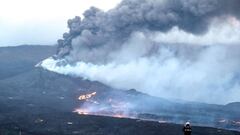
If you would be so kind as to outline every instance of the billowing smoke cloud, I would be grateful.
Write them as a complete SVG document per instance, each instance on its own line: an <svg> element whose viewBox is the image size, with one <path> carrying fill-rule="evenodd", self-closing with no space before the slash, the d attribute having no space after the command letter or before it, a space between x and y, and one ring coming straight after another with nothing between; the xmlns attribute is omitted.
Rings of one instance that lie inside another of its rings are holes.
<svg viewBox="0 0 240 135"><path fill-rule="evenodd" d="M209 25L214 18L225 16L233 16L239 19L239 9L240 1L238 0L188 0L123 0L117 7L107 12L104 12L99 9L92 7L84 13L84 19L77 17L68 21L69 33L65 33L63 36L64 40L59 40L59 56L70 54L73 61L83 60L83 54L86 61L97 62L96 58L98 57L102 59L106 57L113 49L118 49L129 37L134 31L169 31L174 25L185 31L195 34L204 34L208 29ZM88 49L87 55L80 51ZM104 48L105 51L98 51L99 47Z"/></svg>
<svg viewBox="0 0 240 135"><path fill-rule="evenodd" d="M105 13L99 9L92 7L84 13L84 19L77 17L68 21L69 32L63 35L63 39L58 41L59 46L57 54L55 59L48 59L42 62L42 66L46 69L60 73L83 77L87 79L99 81L116 88L120 88L127 89L134 88L156 96L171 98L177 98L204 102L225 103L232 101L240 101L240 98L235 94L240 92L240 49L239 45L240 41L240 25L239 21L240 15L240 0L137 0L123 0L117 7Z"/></svg>

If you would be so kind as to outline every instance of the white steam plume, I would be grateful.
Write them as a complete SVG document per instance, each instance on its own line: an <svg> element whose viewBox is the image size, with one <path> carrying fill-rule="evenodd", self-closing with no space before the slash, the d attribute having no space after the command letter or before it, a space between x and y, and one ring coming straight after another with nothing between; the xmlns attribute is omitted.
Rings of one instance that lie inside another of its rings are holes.
<svg viewBox="0 0 240 135"><path fill-rule="evenodd" d="M239 26L225 25L222 29L212 28L209 32L202 36L197 36L181 31L176 28L165 34L163 33L145 34L141 32L137 32L131 36L131 38L123 44L121 48L116 51L112 52L110 56L113 61L106 64L95 64L82 61L72 64L58 65L64 62L66 60L55 60L51 58L42 62L41 66L51 71L68 75L79 76L94 81L99 81L115 88L124 89L129 89L133 88L152 95L161 97L213 103L226 103L240 100L239 95L235 94L240 92L240 46L238 46L240 42L240 37L238 36L240 33ZM216 37L224 37L230 33L233 40L230 39L232 44L226 44L226 38L222 39ZM196 44L205 45L212 45L210 46L200 46ZM216 35L211 34L215 30ZM185 39L186 43L181 38Z"/></svg>
<svg viewBox="0 0 240 135"><path fill-rule="evenodd" d="M226 103L234 101L240 101L240 97L236 94L240 92L240 35L240 25L239 21L240 17L240 0L123 0L117 7L106 12L93 7L88 10L83 14L84 18L76 17L68 21L69 32L64 34L62 39L58 41L58 48L57 55L53 58L48 59L42 62L41 66L52 71L64 74L83 77L87 79L99 81L115 88L128 89L134 88L141 91L155 96L169 98L178 98L188 100L215 103Z"/></svg>

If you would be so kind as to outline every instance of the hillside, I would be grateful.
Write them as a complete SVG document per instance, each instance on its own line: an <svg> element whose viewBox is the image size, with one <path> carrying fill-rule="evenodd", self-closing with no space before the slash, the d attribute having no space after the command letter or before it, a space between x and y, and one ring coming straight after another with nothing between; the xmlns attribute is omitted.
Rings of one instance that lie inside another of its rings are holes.
<svg viewBox="0 0 240 135"><path fill-rule="evenodd" d="M190 118L195 125L211 126L239 130L240 126L236 123L229 121L222 123L216 123L223 118L234 120L239 120L239 109L226 109L225 106L196 103L178 103L169 101L165 99L150 96L133 89L128 91L114 89L98 82L94 82L80 78L76 78L58 74L39 68L33 67L40 60L50 56L50 52L55 48L45 46L42 51L38 50L43 47L22 46L18 51L13 48L7 48L5 54L0 54L5 57L3 61L7 63L0 72L5 72L6 76L0 80L0 135L18 135L20 131L25 135L68 135L72 134L85 135L137 135L146 134L151 135L164 134L166 135L181 134L182 125L171 124L152 122L153 120L171 122L182 123ZM119 113L123 113L128 116L133 114L137 119L122 119L109 117L86 115L81 115L72 112L77 108L83 105L97 108L95 114L99 115L103 114L112 116ZM194 135L225 135L239 135L239 132L235 132L202 127L194 127ZM98 93L91 100L91 102L79 101L79 95L85 94L91 92ZM13 58L30 64L23 64L25 68L21 68L15 73L15 62ZM30 54L23 55L27 49ZM106 110L97 110L103 106ZM133 104L135 107L130 106L124 107L129 104ZM117 109L109 106L117 105ZM147 119L151 121L138 120L140 119ZM125 103L122 106L117 103ZM11 66L14 68L7 68ZM216 119L215 121L209 119ZM112 102L109 102L110 98Z"/></svg>
<svg viewBox="0 0 240 135"><path fill-rule="evenodd" d="M0 64L1 62L0 71L0 80L5 78L9 77L28 71L34 68L34 65L40 61L50 56L55 53L56 49L55 50L55 46L37 46L23 45L25 46L7 47L0 47Z"/></svg>

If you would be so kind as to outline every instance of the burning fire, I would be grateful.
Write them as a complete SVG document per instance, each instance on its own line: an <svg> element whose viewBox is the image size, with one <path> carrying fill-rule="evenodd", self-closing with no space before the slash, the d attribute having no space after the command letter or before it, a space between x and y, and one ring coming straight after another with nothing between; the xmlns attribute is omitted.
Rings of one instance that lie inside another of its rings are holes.
<svg viewBox="0 0 240 135"><path fill-rule="evenodd" d="M76 109L72 112L75 112L81 115L88 115L89 114L87 110L86 109L82 109L78 108L79 109Z"/></svg>
<svg viewBox="0 0 240 135"><path fill-rule="evenodd" d="M83 109L79 108L77 109L76 109L72 112L78 113L80 115L90 115L105 116L109 116L119 118L132 118L134 117L130 117L126 115L122 114L116 114L113 112L98 111L100 112L96 111L98 112L92 112L86 109Z"/></svg>
<svg viewBox="0 0 240 135"><path fill-rule="evenodd" d="M115 100L111 98L110 98L107 100L96 100L99 98L92 98L95 97L97 94L97 92L87 93L89 94L80 95L77 100L84 101L80 108L75 109L73 112L75 112L81 115L95 115L108 116L120 118L126 118L126 117L130 118L130 115L128 114L129 104L122 101Z"/></svg>
<svg viewBox="0 0 240 135"><path fill-rule="evenodd" d="M148 113L144 114L144 112L137 112L139 111L134 109L135 105L130 102L132 100L126 100L123 98L118 98L118 96L112 95L107 95L107 97L104 93L103 95L93 91L84 94L79 96L78 99L80 102L80 107L75 109L76 110L72 111L80 115L88 115L103 116L119 118L127 118L134 119L137 121L155 121L159 123L175 123L175 121L170 118L168 117L170 116L160 116L152 114L148 114ZM240 123L239 119L234 121L235 120L227 119L223 117L222 118L216 119L215 124L217 124L217 126L222 127L231 126L235 128L240 128ZM71 124L73 123L69 123L67 124Z"/></svg>
<svg viewBox="0 0 240 135"><path fill-rule="evenodd" d="M80 95L78 99L81 100L85 100L89 99L97 94L98 93L94 92L93 93L82 95Z"/></svg>
<svg viewBox="0 0 240 135"><path fill-rule="evenodd" d="M113 117L120 118L127 118L127 116L119 114L115 114L114 116L113 114Z"/></svg>

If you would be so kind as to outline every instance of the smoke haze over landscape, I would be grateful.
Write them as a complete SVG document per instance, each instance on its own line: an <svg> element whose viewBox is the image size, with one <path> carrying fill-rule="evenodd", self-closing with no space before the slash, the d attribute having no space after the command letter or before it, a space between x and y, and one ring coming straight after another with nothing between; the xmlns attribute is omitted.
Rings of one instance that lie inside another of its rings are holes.
<svg viewBox="0 0 240 135"><path fill-rule="evenodd" d="M117 7L106 12L96 8L92 7L83 14L84 18L76 17L68 21L69 32L63 34L63 39L58 40L58 50L55 58L50 58L45 60L40 64L44 68L59 73L80 77L94 81L98 81L118 89L129 89L133 88L145 93L159 97L223 104L240 100L239 96L235 93L240 93L240 36L240 6L240 1L236 0L201 0L203 1L194 0L123 0Z"/></svg>

